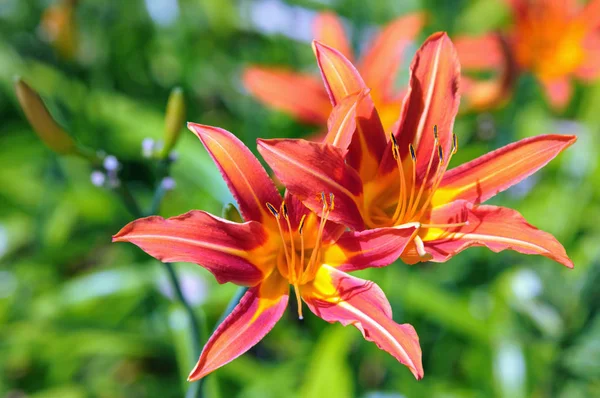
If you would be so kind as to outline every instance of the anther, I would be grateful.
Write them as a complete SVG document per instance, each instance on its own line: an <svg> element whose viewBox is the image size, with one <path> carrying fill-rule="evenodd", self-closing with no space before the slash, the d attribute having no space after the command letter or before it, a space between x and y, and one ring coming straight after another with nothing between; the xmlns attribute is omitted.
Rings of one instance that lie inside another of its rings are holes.
<svg viewBox="0 0 600 398"><path fill-rule="evenodd" d="M299 225L298 231L299 235L302 235L303 231L303 229L306 217L306 214L304 214L301 219Z"/></svg>
<svg viewBox="0 0 600 398"><path fill-rule="evenodd" d="M393 132L390 133L391 140L393 144L393 146L397 147L398 145L396 138L397 137L395 137Z"/></svg>
<svg viewBox="0 0 600 398"><path fill-rule="evenodd" d="M329 211L333 211L334 209L334 195L335 194L331 193L329 195L330 204L329 207Z"/></svg>
<svg viewBox="0 0 600 398"><path fill-rule="evenodd" d="M458 149L458 139L456 134L453 134L453 139L452 154L455 155Z"/></svg>
<svg viewBox="0 0 600 398"><path fill-rule="evenodd" d="M411 157L414 163L415 161L416 163L416 156L414 148L412 144L413 143L409 144L409 150Z"/></svg>
<svg viewBox="0 0 600 398"><path fill-rule="evenodd" d="M327 205L325 194L324 192L321 192L321 201L323 204L325 208Z"/></svg>
<svg viewBox="0 0 600 398"><path fill-rule="evenodd" d="M279 219L280 216L279 213L271 203L267 202L266 205L266 206L268 209L273 215L276 219Z"/></svg>
<svg viewBox="0 0 600 398"><path fill-rule="evenodd" d="M288 219L288 211L287 206L285 202L286 201L283 201L281 207L283 215L285 219Z"/></svg>
<svg viewBox="0 0 600 398"><path fill-rule="evenodd" d="M434 125L433 129L434 133L434 136L435 140L438 140L438 129L437 125Z"/></svg>
<svg viewBox="0 0 600 398"><path fill-rule="evenodd" d="M441 146L442 145L438 146L438 154L440 163L443 163L444 159L443 150Z"/></svg>

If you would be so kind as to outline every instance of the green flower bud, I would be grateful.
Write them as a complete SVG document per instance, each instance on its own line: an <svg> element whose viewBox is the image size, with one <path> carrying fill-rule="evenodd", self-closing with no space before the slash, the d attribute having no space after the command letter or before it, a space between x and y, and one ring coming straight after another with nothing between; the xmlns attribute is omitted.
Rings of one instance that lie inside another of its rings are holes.
<svg viewBox="0 0 600 398"><path fill-rule="evenodd" d="M75 142L53 118L49 112L39 94L28 85L20 78L15 79L15 90L20 105L24 112L26 117L33 129L44 144L58 154L76 154L77 150Z"/></svg>
<svg viewBox="0 0 600 398"><path fill-rule="evenodd" d="M183 91L181 88L177 87L172 90L167 103L165 119L165 131L164 146L162 154L163 158L168 156L169 152L172 150L176 143L182 130L185 120L185 105Z"/></svg>

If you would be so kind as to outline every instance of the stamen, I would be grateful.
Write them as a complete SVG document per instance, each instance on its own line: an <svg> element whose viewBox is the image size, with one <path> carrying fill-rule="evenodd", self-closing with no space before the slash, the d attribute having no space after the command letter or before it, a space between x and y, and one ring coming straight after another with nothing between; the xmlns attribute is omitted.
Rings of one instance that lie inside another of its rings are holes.
<svg viewBox="0 0 600 398"><path fill-rule="evenodd" d="M301 295L300 292L300 288L297 283L295 284L294 285L294 289L296 297L297 302L297 306L298 314L300 320L303 320L302 305Z"/></svg>
<svg viewBox="0 0 600 398"><path fill-rule="evenodd" d="M443 150L441 146L442 145L438 146L438 150L439 162L442 163L443 163L444 159L443 152Z"/></svg>
<svg viewBox="0 0 600 398"><path fill-rule="evenodd" d="M329 211L333 211L334 209L334 195L335 194L331 193L329 195L330 202L329 207Z"/></svg>
<svg viewBox="0 0 600 398"><path fill-rule="evenodd" d="M411 157L414 163L415 162L417 161L414 147L411 142L409 145L409 150Z"/></svg>
<svg viewBox="0 0 600 398"><path fill-rule="evenodd" d="M297 271L298 279L300 279L302 275L303 271L305 257L305 253L303 231L305 220L306 218L306 214L304 214L301 219L300 223L299 224L298 232L300 236L300 246L301 244L300 251L300 263L299 270L295 270Z"/></svg>
<svg viewBox="0 0 600 398"><path fill-rule="evenodd" d="M427 183L433 162L435 151L436 153L435 147L439 145L437 125L434 125L434 134L435 142L430 157L426 171L423 177L421 186L420 186L418 194L414 202L410 208L408 219L412 219L418 209L418 205L420 201L424 191L426 183ZM440 166L438 165L438 171Z"/></svg>
<svg viewBox="0 0 600 398"><path fill-rule="evenodd" d="M302 236L303 230L304 225L306 217L306 214L304 214L301 219L298 230L300 236Z"/></svg>
<svg viewBox="0 0 600 398"><path fill-rule="evenodd" d="M393 156L396 161L398 171L399 175L399 189L397 203L396 208L392 217L392 220L395 220L404 213L407 204L405 200L406 190L406 183L402 161L399 152L399 148L396 139L392 133L390 133L392 144L392 148Z"/></svg>
<svg viewBox="0 0 600 398"><path fill-rule="evenodd" d="M449 157L445 163L441 162L438 166L437 174L432 184L430 189L429 194L422 207L419 213L418 218L419 218L423 215L430 203L443 178L445 171L446 171L452 157L457 151L458 146L458 142L457 138L455 134L453 134L453 147Z"/></svg>
<svg viewBox="0 0 600 398"><path fill-rule="evenodd" d="M286 259L286 263L288 266L288 274L289 272L290 257L287 249L287 245L285 240L281 224L279 221L280 219L280 215L279 213L271 203L267 202L266 206L276 219L279 232ZM282 203L282 208L284 204L285 203ZM289 278L292 275L288 275ZM286 213L287 215L287 210Z"/></svg>
<svg viewBox="0 0 600 398"><path fill-rule="evenodd" d="M320 250L320 246L325 225L328 217L331 211L331 206L328 206L326 201L324 192L322 192L323 205L320 223L317 235L315 242L315 246L312 252L306 268L303 273L301 278L301 282L304 283L313 278L317 270L317 264L318 254ZM333 195L330 194L330 197L333 201Z"/></svg>
<svg viewBox="0 0 600 398"><path fill-rule="evenodd" d="M452 155L456 153L458 150L458 139L456 134L453 134L453 142L452 151Z"/></svg>
<svg viewBox="0 0 600 398"><path fill-rule="evenodd" d="M282 212L286 221L288 228L288 232L290 237L291 247L291 264L288 260L288 277L292 282L296 282L298 278L296 271L295 256L296 258L295 245L294 238L288 214L287 206L284 200L281 206ZM284 246L286 246L284 241Z"/></svg>
<svg viewBox="0 0 600 398"><path fill-rule="evenodd" d="M275 208L271 203L267 202L266 205L266 206L268 209L276 219L279 219L280 216L278 212Z"/></svg>
<svg viewBox="0 0 600 398"><path fill-rule="evenodd" d="M284 218L288 218L288 213L287 206L285 202L286 201L284 201L281 206L284 217Z"/></svg>

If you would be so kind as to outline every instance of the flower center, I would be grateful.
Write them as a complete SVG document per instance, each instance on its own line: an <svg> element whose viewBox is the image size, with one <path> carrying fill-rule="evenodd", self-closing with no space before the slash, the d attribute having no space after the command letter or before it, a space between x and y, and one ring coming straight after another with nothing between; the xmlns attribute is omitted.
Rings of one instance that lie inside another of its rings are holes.
<svg viewBox="0 0 600 398"><path fill-rule="evenodd" d="M303 320L300 289L303 285L313 280L320 266L321 251L324 229L328 218L334 207L334 194L330 193L328 202L325 193L321 193L320 198L323 204L318 227L314 220L317 216L313 214L308 216L309 220L307 225L307 214L303 214L296 230L294 231L289 217L287 204L283 201L279 210L267 201L266 206L270 212L276 219L281 242L279 253L277 257L277 267L281 275L285 277L294 288L297 301L299 318Z"/></svg>
<svg viewBox="0 0 600 398"><path fill-rule="evenodd" d="M381 191L372 194L368 216L366 221L370 228L385 226L395 226L415 222L420 222L430 206L434 194L442 180L443 176L452 157L458 151L458 140L456 135L452 134L452 148L448 157L446 157L438 136L438 129L435 125L433 130L434 138L434 144L427 162L427 167L421 181L417 181L417 170L418 160L413 145L409 143L408 152L409 159L402 159L398 144L394 135L390 134L393 158L396 160L397 174L391 172L389 181L378 181L376 185ZM467 221L458 223L440 224L430 224L424 223L420 224L423 234L427 228L453 228L468 225ZM417 250L423 246L421 239L418 235L415 239ZM437 156L438 160L437 165L434 166L434 160ZM397 178L397 182L392 179Z"/></svg>
<svg viewBox="0 0 600 398"><path fill-rule="evenodd" d="M549 2L541 2L530 5L527 14L516 23L516 36L514 40L516 59L520 67L532 70L540 79L551 80L570 74L580 66L584 59L583 40L586 32L584 24L569 15L568 11L557 5L553 5Z"/></svg>

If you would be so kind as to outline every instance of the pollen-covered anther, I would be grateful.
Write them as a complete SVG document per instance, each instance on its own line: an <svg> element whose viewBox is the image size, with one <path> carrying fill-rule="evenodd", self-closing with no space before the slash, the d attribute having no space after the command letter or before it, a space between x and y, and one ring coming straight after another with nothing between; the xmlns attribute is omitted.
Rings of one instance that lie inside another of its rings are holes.
<svg viewBox="0 0 600 398"><path fill-rule="evenodd" d="M415 151L414 147L411 142L409 145L409 150L411 158L413 162L417 162L415 161L417 160Z"/></svg>
<svg viewBox="0 0 600 398"><path fill-rule="evenodd" d="M279 219L280 216L279 213L271 203L267 202L266 205L266 206L273 216L277 219Z"/></svg>
<svg viewBox="0 0 600 398"><path fill-rule="evenodd" d="M299 235L301 235L302 237L304 225L306 217L306 214L304 214L301 219L299 223L298 231Z"/></svg>
<svg viewBox="0 0 600 398"><path fill-rule="evenodd" d="M452 136L453 140L452 151L452 155L456 154L458 150L458 139L456 134L453 134Z"/></svg>

